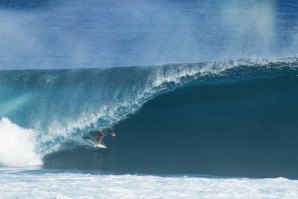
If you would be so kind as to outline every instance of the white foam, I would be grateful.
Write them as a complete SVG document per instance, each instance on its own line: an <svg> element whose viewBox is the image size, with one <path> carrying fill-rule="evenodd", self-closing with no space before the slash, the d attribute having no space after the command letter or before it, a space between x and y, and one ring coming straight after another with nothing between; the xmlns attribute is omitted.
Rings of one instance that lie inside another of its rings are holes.
<svg viewBox="0 0 298 199"><path fill-rule="evenodd" d="M10 170L6 171L0 168L0 197L3 198L97 198L107 199L114 198L162 198L166 199L179 198L212 198L294 198L298 198L298 180L289 180L284 178L264 179L227 178L182 177L139 176L137 175L99 175L83 173L68 173L66 172L56 173L45 171L31 171L19 172Z"/></svg>
<svg viewBox="0 0 298 199"><path fill-rule="evenodd" d="M177 85L183 84L196 79L203 76L210 75L218 75L223 72L230 69L243 66L250 67L267 67L271 64L290 64L297 63L297 57L291 57L293 58L273 59L254 58L246 59L238 59L234 60L217 62L213 62L198 64L189 64L173 65L173 67L165 69L161 67L157 69L156 74L153 81L153 87L160 87L165 84L170 83ZM295 65L291 67L297 67ZM186 78L190 78L186 80Z"/></svg>
<svg viewBox="0 0 298 199"><path fill-rule="evenodd" d="M0 121L0 164L2 165L16 167L20 167L38 165L42 165L41 157L36 153L35 148L36 140L34 131L27 129L22 128L17 125L12 123L9 119L3 117Z"/></svg>

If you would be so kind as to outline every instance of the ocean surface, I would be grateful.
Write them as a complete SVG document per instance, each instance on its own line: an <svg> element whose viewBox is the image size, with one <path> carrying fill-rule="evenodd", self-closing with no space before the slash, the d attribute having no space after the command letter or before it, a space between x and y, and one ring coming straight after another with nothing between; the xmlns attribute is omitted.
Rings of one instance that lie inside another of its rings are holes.
<svg viewBox="0 0 298 199"><path fill-rule="evenodd" d="M96 173L83 173L75 171L66 171L30 169L0 169L0 179L1 185L0 190L1 194L1 198L101 198L105 199L114 198L151 198L155 199L160 198L170 199L175 198L188 198L192 199L199 198L274 198L298 198L298 193L297 188L298 184L298 180L290 180L283 178L267 178L259 179L237 178L228 178L201 176L180 176L176 175L170 176L138 175L116 175Z"/></svg>
<svg viewBox="0 0 298 199"><path fill-rule="evenodd" d="M59 0L1 0L0 5L0 198L184 198L298 198L298 23L298 3L294 0L246 0L190 0L186 1L168 0L95 0L81 1ZM118 135L114 138L107 135L104 140L107 150L90 147L82 138L91 132L112 127Z"/></svg>
<svg viewBox="0 0 298 199"><path fill-rule="evenodd" d="M82 197L97 198L99 193L102 198L116 197L131 198L195 198L199 195L206 198L219 198L242 197L296 198L298 193L297 188L298 144L297 120L298 116L298 62L296 58L285 58L276 60L256 59L246 59L223 62L214 62L116 68L52 70L0 70L0 139L1 185L0 196L11 198L16 190L21 198L39 197L62 198ZM95 149L86 144L82 139L82 135L87 135L90 131L107 127L112 126L117 133L116 138L106 137L107 150ZM5 187L13 187L13 192Z"/></svg>

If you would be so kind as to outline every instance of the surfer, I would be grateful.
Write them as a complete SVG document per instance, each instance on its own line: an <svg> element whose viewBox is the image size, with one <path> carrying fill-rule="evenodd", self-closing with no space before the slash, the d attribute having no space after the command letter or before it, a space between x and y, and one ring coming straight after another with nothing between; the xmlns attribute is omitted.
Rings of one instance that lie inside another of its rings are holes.
<svg viewBox="0 0 298 199"><path fill-rule="evenodd" d="M93 131L89 132L89 135L87 135L83 136L83 139L89 144L94 147L103 148L107 149L108 147L104 144L103 140L104 140L107 134L111 136L109 137L116 137L116 135L115 131L111 130L113 129L109 127L109 128L102 129L98 131ZM113 139L108 139L109 146L110 144L111 146L111 140Z"/></svg>
<svg viewBox="0 0 298 199"><path fill-rule="evenodd" d="M98 144L102 144L102 142L104 138L106 135L105 131L104 130L100 130L99 133L99 135ZM116 134L111 128L107 128L106 130L111 136L112 137L116 137Z"/></svg>

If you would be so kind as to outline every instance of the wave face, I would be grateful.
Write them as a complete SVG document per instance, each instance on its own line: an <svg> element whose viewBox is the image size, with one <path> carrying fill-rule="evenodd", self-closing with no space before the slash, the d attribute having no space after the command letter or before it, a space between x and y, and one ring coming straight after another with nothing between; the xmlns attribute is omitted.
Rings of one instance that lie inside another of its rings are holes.
<svg viewBox="0 0 298 199"><path fill-rule="evenodd" d="M40 70L0 71L0 117L6 117L14 123L35 133L34 147L37 154L43 158L45 168L56 168L95 169L124 172L167 173L192 173L218 175L271 176L295 176L298 161L295 155L297 149L298 133L297 135L298 97L297 86L298 81L297 60L293 58L272 61L268 60L240 60L228 62L189 64L170 64L161 66L72 70ZM80 137L89 131L113 125L118 134L117 138L110 140L109 150L101 151L91 149L80 142Z"/></svg>

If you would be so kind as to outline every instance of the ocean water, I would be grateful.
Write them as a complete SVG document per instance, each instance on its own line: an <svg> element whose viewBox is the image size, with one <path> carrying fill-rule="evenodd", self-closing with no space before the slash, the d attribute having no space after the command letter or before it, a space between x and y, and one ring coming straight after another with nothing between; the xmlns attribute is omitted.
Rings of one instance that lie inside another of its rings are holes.
<svg viewBox="0 0 298 199"><path fill-rule="evenodd" d="M123 1L93 0L84 1L50 0L0 0L0 198L297 198L298 158L298 53L298 3L293 0L259 1L255 0L243 1L225 0L153 1L139 0ZM81 139L90 132L111 126L118 135L114 138L107 136L104 141L108 149L94 149Z"/></svg>
<svg viewBox="0 0 298 199"><path fill-rule="evenodd" d="M170 64L158 66L93 69L49 70L0 70L0 86L1 104L0 138L1 185L0 195L4 197L37 198L41 197L54 198L93 198L97 197L106 198L195 198L199 196L203 198L249 198L253 197L284 198L297 198L297 166L298 162L296 157L298 136L297 132L298 94L297 90L298 76L298 63L296 58L273 60L257 59L191 64ZM99 150L86 145L81 137L92 130L106 127L111 125L117 133L117 138L106 138L107 150ZM29 169L33 166L39 166L39 169ZM13 186L13 191L7 188Z"/></svg>

